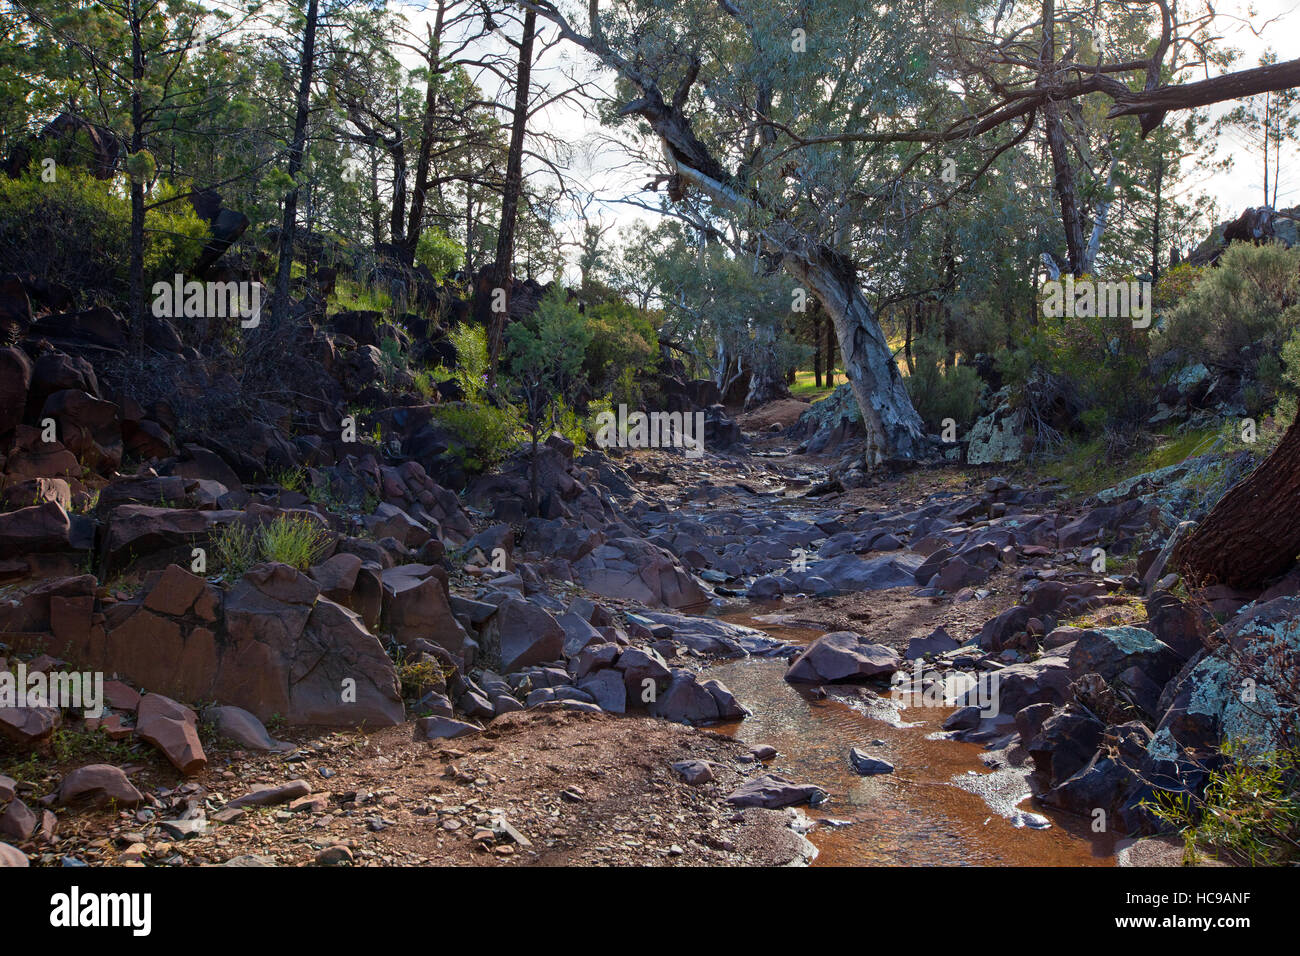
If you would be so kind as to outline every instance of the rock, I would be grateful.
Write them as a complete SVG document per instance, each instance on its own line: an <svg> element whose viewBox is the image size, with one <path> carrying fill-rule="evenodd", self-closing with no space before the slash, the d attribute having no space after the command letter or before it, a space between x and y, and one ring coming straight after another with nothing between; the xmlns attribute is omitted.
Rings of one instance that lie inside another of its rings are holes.
<svg viewBox="0 0 1300 956"><path fill-rule="evenodd" d="M915 586L917 570L925 561L924 557L909 551L888 553L872 558L862 559L853 554L842 554L827 560L816 562L817 575L831 584L834 588L848 592Z"/></svg>
<svg viewBox="0 0 1300 956"><path fill-rule="evenodd" d="M25 842L31 839L40 824L39 817L20 799L13 799L0 815L0 836L19 842Z"/></svg>
<svg viewBox="0 0 1300 956"><path fill-rule="evenodd" d="M1068 656L1072 676L1077 678L1087 673L1098 673L1107 681L1113 680L1120 672L1132 667L1137 667L1162 686L1173 676L1181 662L1176 654L1147 630L1131 626L1081 629L1077 634Z"/></svg>
<svg viewBox="0 0 1300 956"><path fill-rule="evenodd" d="M249 750L268 752L282 752L294 750L293 744L271 738L265 727L257 717L243 708L227 705L218 705L207 708L203 713L204 720L212 725L217 734L232 741Z"/></svg>
<svg viewBox="0 0 1300 956"><path fill-rule="evenodd" d="M737 807L758 807L774 809L810 802L817 803L823 801L827 795L824 790L814 785L796 784L776 774L767 774L748 781L728 796L725 801Z"/></svg>
<svg viewBox="0 0 1300 956"><path fill-rule="evenodd" d="M981 708L974 706L964 706L956 710L943 722L942 729L949 731L957 731L972 730L979 726L981 719Z"/></svg>
<svg viewBox="0 0 1300 956"><path fill-rule="evenodd" d="M0 868L21 868L30 866L26 855L14 847L6 843L0 842Z"/></svg>
<svg viewBox="0 0 1300 956"><path fill-rule="evenodd" d="M991 414L979 418L971 428L968 437L966 456L967 463L971 465L993 464L1020 460L1024 452L1024 434L1025 420L1024 411L1020 409L1013 410L1008 401L1002 401Z"/></svg>
<svg viewBox="0 0 1300 956"><path fill-rule="evenodd" d="M715 778L709 761L694 759L675 762L671 765L673 770L678 773L687 784L694 786L714 782Z"/></svg>
<svg viewBox="0 0 1300 956"><path fill-rule="evenodd" d="M57 433L62 444L88 468L107 474L117 469L122 462L123 446L119 406L97 398L79 389L68 389L49 394L41 411L41 418L53 418L57 423Z"/></svg>
<svg viewBox="0 0 1300 956"><path fill-rule="evenodd" d="M56 793L56 804L60 806L78 805L84 803L100 806L114 804L126 807L133 807L143 802L144 797L129 781L123 771L114 766L106 764L92 764L75 769L63 778Z"/></svg>
<svg viewBox="0 0 1300 956"><path fill-rule="evenodd" d="M425 638L458 656L462 654L467 636L464 629L456 619L450 605L446 588L437 576L431 574L431 567L423 565L400 565L382 571L383 600L383 620L399 642L406 643L417 638Z"/></svg>
<svg viewBox="0 0 1300 956"><path fill-rule="evenodd" d="M137 713L136 734L159 749L176 768L186 775L196 774L206 767L207 761L197 733L196 716L192 710L160 694L147 694L142 697Z"/></svg>
<svg viewBox="0 0 1300 956"><path fill-rule="evenodd" d="M905 660L914 660L922 658L928 655L936 655L958 648L961 644L940 627L924 638L914 638L910 639L903 656Z"/></svg>
<svg viewBox="0 0 1300 956"><path fill-rule="evenodd" d="M694 674L682 669L672 669L669 686L648 708L650 715L675 722L694 725L714 723L720 719L718 703L707 687L702 685Z"/></svg>
<svg viewBox="0 0 1300 956"><path fill-rule="evenodd" d="M178 617L187 614L207 588L206 581L174 564L167 566L149 590L143 602L143 606L159 613Z"/></svg>
<svg viewBox="0 0 1300 956"><path fill-rule="evenodd" d="M893 649L873 643L855 632L841 631L824 635L796 657L785 674L785 680L794 683L813 683L818 684L862 681L875 677L888 676L898 669L899 663L898 655Z"/></svg>
<svg viewBox="0 0 1300 956"><path fill-rule="evenodd" d="M305 779L296 779L277 785L258 787L228 802L223 809L227 810L240 809L252 806L263 807L285 803L311 794L311 785Z"/></svg>
<svg viewBox="0 0 1300 956"><path fill-rule="evenodd" d="M1272 751L1282 746L1280 727L1293 726L1296 718L1291 672L1278 661L1295 660L1300 651L1300 597L1283 597L1248 607L1222 627L1218 649L1191 658L1166 689L1160 703L1164 710L1148 751L1153 759L1174 764L1183 762L1185 749L1201 759L1211 758L1222 740L1234 740L1245 754Z"/></svg>
<svg viewBox="0 0 1300 956"><path fill-rule="evenodd" d="M1054 713L1043 722L1034 738L1023 743L1036 767L1052 787L1060 784L1087 764L1099 747L1105 728L1101 722L1089 714L1068 707Z"/></svg>
<svg viewBox="0 0 1300 956"><path fill-rule="evenodd" d="M849 755L850 763L855 772L861 775L875 775L892 773L895 769L893 765L886 761L875 757L856 747L850 749Z"/></svg>
<svg viewBox="0 0 1300 956"><path fill-rule="evenodd" d="M27 393L32 381L33 368L30 360L21 349L11 346L0 349L0 435L6 435L21 423L27 400Z"/></svg>
<svg viewBox="0 0 1300 956"><path fill-rule="evenodd" d="M48 739L62 722L62 714L58 708L0 707L0 735L16 743L21 747L29 749Z"/></svg>
<svg viewBox="0 0 1300 956"><path fill-rule="evenodd" d="M708 679L700 683L714 699L717 706L719 719L725 721L743 719L750 715L750 711L741 705L727 687L716 679Z"/></svg>
<svg viewBox="0 0 1300 956"><path fill-rule="evenodd" d="M604 669L591 674L579 682L578 687L591 696L596 704L604 711L614 713L625 713L627 705L627 692L622 674L616 670Z"/></svg>
<svg viewBox="0 0 1300 956"><path fill-rule="evenodd" d="M438 716L422 717L416 721L415 740L453 739L481 732L481 728L475 725L447 717Z"/></svg>
<svg viewBox="0 0 1300 956"><path fill-rule="evenodd" d="M651 606L664 606L675 609L707 605L708 597L696 580L677 563L669 552L639 538L615 538L602 543L572 565L579 582L588 590L606 597L619 598Z"/></svg>
<svg viewBox="0 0 1300 956"><path fill-rule="evenodd" d="M499 605L496 614L489 619L482 630L482 643L489 661L498 662L501 674L516 671L528 666L560 661L564 655L565 631L552 615L540 607L515 598L508 598Z"/></svg>
<svg viewBox="0 0 1300 956"><path fill-rule="evenodd" d="M771 601L779 599L783 593L782 585L779 579L769 575L765 575L756 579L750 586L747 592L747 597L754 601Z"/></svg>
<svg viewBox="0 0 1300 956"><path fill-rule="evenodd" d="M323 866L332 866L349 865L354 862L354 855L352 850L348 847L340 844L336 844L325 848L319 851L314 858L316 863Z"/></svg>
<svg viewBox="0 0 1300 956"><path fill-rule="evenodd" d="M13 557L31 554L69 551L73 549L71 523L67 514L61 506L51 500L40 504L0 514L0 553Z"/></svg>

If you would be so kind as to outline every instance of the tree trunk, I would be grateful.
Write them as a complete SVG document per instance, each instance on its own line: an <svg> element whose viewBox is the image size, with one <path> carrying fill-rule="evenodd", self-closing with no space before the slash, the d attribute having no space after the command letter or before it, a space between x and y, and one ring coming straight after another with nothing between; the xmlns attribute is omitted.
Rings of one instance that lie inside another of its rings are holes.
<svg viewBox="0 0 1300 956"><path fill-rule="evenodd" d="M1159 154L1155 176L1154 193L1154 207L1151 244L1151 272L1153 285L1160 279L1160 251L1161 239L1160 230L1163 201L1162 191L1165 168L1165 160L1163 151Z"/></svg>
<svg viewBox="0 0 1300 956"><path fill-rule="evenodd" d="M491 311L488 387L494 385L508 308L514 251L514 237L522 184L522 154L527 126L531 65L537 15L530 9L525 15L520 46L515 91L515 100L502 205L502 211L492 283L492 290L504 290L504 309ZM480 315L485 306L480 304Z"/></svg>
<svg viewBox="0 0 1300 956"><path fill-rule="evenodd" d="M144 280L143 275L145 208L144 182L133 172L130 178L131 223L130 228L129 272L129 289L130 325L132 344L137 355L143 354L144 336ZM144 72L140 17L137 0L133 0L130 9L130 26L132 42L132 74L133 80L131 96L132 130L131 153L139 153L143 148L143 106L141 89Z"/></svg>
<svg viewBox="0 0 1300 956"><path fill-rule="evenodd" d="M823 349L822 338L822 322L819 309L812 315L813 341L814 346L813 359L814 380L816 388L820 389L822 385L822 353Z"/></svg>
<svg viewBox="0 0 1300 956"><path fill-rule="evenodd" d="M756 333L755 361L752 368L748 391L743 406L746 411L778 399L788 398L790 393L780 366L776 349L776 329L771 322L760 323Z"/></svg>
<svg viewBox="0 0 1300 956"><path fill-rule="evenodd" d="M1250 475L1232 487L1188 537L1176 549L1172 563L1195 587L1221 583L1237 589L1257 588L1291 568L1300 552L1300 417L1288 429L1278 446Z"/></svg>
<svg viewBox="0 0 1300 956"><path fill-rule="evenodd" d="M906 392L903 380L884 335L847 261L822 246L808 253L786 253L783 263L788 271L817 295L833 321L847 378L861 409L867 432L866 462L873 466L888 458L914 459L921 456L927 444L923 425Z"/></svg>
<svg viewBox="0 0 1300 956"><path fill-rule="evenodd" d="M427 27L428 47L426 51L426 63L429 73L426 89L420 140L404 245L401 251L402 263L408 267L413 266L418 243L423 227L423 216L431 158L435 119L440 40L443 31L446 6L445 2L439 2L434 24Z"/></svg>
<svg viewBox="0 0 1300 956"><path fill-rule="evenodd" d="M315 41L318 12L318 0L309 0L304 33L299 87L297 93L294 132L289 151L287 173L295 183L284 198L284 211L280 237L278 266L272 313L273 322L278 327L283 327L287 315L299 192L296 181L303 165L314 63Z"/></svg>

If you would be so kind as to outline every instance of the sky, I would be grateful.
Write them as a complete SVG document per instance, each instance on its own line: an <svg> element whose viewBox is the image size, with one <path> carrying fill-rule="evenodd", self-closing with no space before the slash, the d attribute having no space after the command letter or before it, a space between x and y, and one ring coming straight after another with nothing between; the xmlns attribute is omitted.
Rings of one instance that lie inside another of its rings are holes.
<svg viewBox="0 0 1300 956"><path fill-rule="evenodd" d="M640 190L652 170L635 162L610 132L576 106L559 103L546 108L539 119L569 147L563 161L566 177L586 202L586 216L619 229L639 218L651 223L657 216L627 202L657 205L655 196ZM1219 0L1214 6L1220 17L1216 31L1225 44L1242 53L1232 69L1252 68L1266 49L1274 50L1281 61L1300 57L1300 0ZM1232 156L1232 170L1192 175L1188 189L1213 196L1226 219L1263 202L1262 160L1248 150L1240 136L1222 136L1218 142L1218 158ZM589 55L567 43L548 51L534 69L535 78L557 78L562 70L589 78L606 91L612 90L612 79ZM1300 204L1300 153L1294 147L1284 152L1277 204L1283 208ZM421 11L425 0L397 1L415 24L432 17ZM562 235L575 237L581 223L576 206L559 228ZM500 81L489 74L479 78L483 90L497 93ZM548 176L539 162L524 163L527 176ZM1211 108L1211 116L1219 116L1232 107L1230 103ZM552 35L555 30L539 20L545 35ZM1188 72L1187 80L1203 78ZM511 25L512 36L518 27Z"/></svg>

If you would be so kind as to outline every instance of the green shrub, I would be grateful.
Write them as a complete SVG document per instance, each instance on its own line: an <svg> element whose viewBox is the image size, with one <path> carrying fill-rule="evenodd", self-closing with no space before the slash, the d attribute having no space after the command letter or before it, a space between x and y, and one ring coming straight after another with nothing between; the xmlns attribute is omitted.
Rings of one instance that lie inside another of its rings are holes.
<svg viewBox="0 0 1300 956"><path fill-rule="evenodd" d="M635 374L652 372L658 363L658 333L650 319L645 313L622 301L615 301L589 307L583 316L591 339L584 350L583 369L587 381L598 394L612 394L613 404L639 405L640 396L635 381Z"/></svg>
<svg viewBox="0 0 1300 956"><path fill-rule="evenodd" d="M1195 864L1203 851L1227 855L1231 862L1253 865L1289 865L1300 861L1300 752L1293 748L1254 756L1232 744L1223 745L1224 764L1211 771L1203 796L1156 791L1156 801L1147 804L1156 816L1180 830L1184 840L1184 863Z"/></svg>
<svg viewBox="0 0 1300 956"><path fill-rule="evenodd" d="M953 419L962 431L975 420L979 408L979 401L983 384L974 368L966 365L955 365L945 369L942 364L942 346L938 339L927 337L914 343L915 371L905 379L905 384L914 406L931 432L942 432L945 419Z"/></svg>
<svg viewBox="0 0 1300 956"><path fill-rule="evenodd" d="M1168 314L1159 341L1159 350L1182 349L1199 361L1252 372L1261 355L1276 355L1300 325L1300 247L1288 249L1278 243L1260 244L1232 243L1219 260L1217 268L1203 270L1190 290Z"/></svg>
<svg viewBox="0 0 1300 956"><path fill-rule="evenodd" d="M261 528L258 534L258 546L261 558L266 561L288 564L302 571L307 570L322 557L329 544L329 534L316 518L303 514L281 514Z"/></svg>
<svg viewBox="0 0 1300 956"><path fill-rule="evenodd" d="M481 401L485 387L489 359L485 329L479 326L465 321L449 332L448 337L457 350L458 367L452 375L461 386L468 401L473 402Z"/></svg>
<svg viewBox="0 0 1300 956"><path fill-rule="evenodd" d="M465 248L439 228L431 226L423 230L417 243L415 258L417 262L426 266L436 279L441 279L458 268L465 260Z"/></svg>
<svg viewBox="0 0 1300 956"><path fill-rule="evenodd" d="M223 526L212 539L212 550L217 564L230 579L241 576L260 560L288 564L300 570L306 570L321 558L329 543L329 534L316 518L303 514L294 515L282 514L256 531L239 521Z"/></svg>
<svg viewBox="0 0 1300 956"><path fill-rule="evenodd" d="M239 577L256 563L258 550L256 534L246 524L235 522L221 527L212 540L213 555L218 566L230 577Z"/></svg>
<svg viewBox="0 0 1300 956"><path fill-rule="evenodd" d="M499 409L491 405L468 402L455 402L437 405L433 411L434 422L449 431L452 437L448 452L466 472L472 475L489 471L503 461L517 446L522 439L522 423L514 408Z"/></svg>
<svg viewBox="0 0 1300 956"><path fill-rule="evenodd" d="M16 179L0 178L0 272L27 273L91 293L99 292L119 300L124 299L128 285L129 258L127 254L131 216L129 199L113 181L101 181L75 169L59 168L54 182L44 182L35 170ZM162 203L146 212L144 262L146 290L157 280L171 280L175 273L185 274L210 236L206 225L184 199L166 202L181 191L165 182L156 183L148 199L150 205Z"/></svg>

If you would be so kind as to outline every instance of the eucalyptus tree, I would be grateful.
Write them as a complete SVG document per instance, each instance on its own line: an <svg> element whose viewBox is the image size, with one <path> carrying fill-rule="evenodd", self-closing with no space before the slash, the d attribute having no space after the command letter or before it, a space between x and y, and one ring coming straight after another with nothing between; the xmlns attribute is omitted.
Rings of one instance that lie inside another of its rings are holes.
<svg viewBox="0 0 1300 956"><path fill-rule="evenodd" d="M1044 116L1076 97L1099 92L1114 102L1107 117L1137 115L1143 134L1158 128L1167 112L1300 84L1300 60L1175 85L1173 81L1188 64L1206 19L1179 20L1166 2L1111 4L1153 15L1154 37L1140 57L1081 65L1070 46L1058 46L1056 9L1052 3L1004 19L1010 0L996 9L959 0L908 0L883 6L847 0L754 4L731 0L667 3L660 0L624 0L605 9L590 2L581 25L549 0L520 0L618 75L620 83L617 117L638 122L640 134L662 144L659 180L675 202L703 201L755 234L788 272L818 296L836 327L846 369L868 428L868 461L920 455L928 442L859 278L860 258L893 241L898 218L890 209L909 173L953 159L959 175L951 186L934 182L935 198L910 206L910 215L936 207L949 195L968 190L1003 152L1020 146ZM1083 254L1082 223L1063 203L1062 214L1072 248Z"/></svg>

